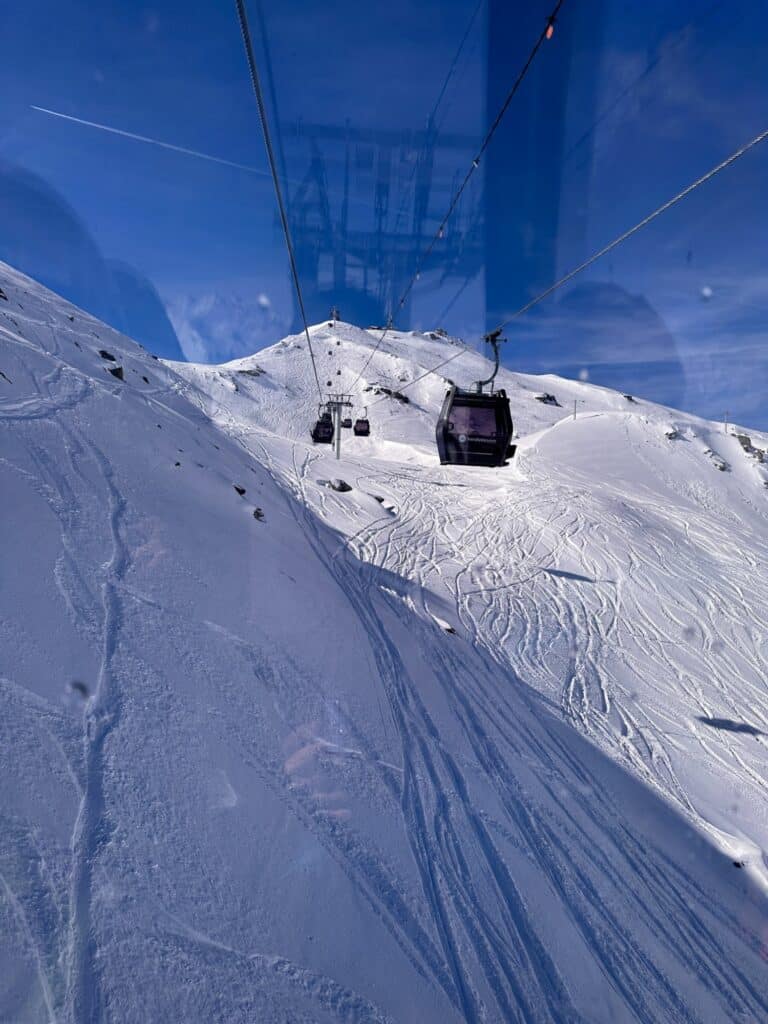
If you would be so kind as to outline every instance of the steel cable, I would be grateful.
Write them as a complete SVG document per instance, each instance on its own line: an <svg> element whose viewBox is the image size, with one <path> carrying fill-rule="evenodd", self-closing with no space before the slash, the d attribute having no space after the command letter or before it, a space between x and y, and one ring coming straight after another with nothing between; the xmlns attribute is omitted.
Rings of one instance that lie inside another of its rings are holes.
<svg viewBox="0 0 768 1024"><path fill-rule="evenodd" d="M448 210L426 249L418 259L416 268L395 309L395 313L403 308L416 282L420 278L421 269L439 239L443 237L444 230L473 175L478 168L480 161L500 124L511 102L526 76L538 52L545 40L552 37L552 29L564 0L558 0L505 99L494 120L487 132L476 155L451 201ZM352 390L356 386L392 326L392 316L389 321L373 349L372 349L352 385Z"/></svg>
<svg viewBox="0 0 768 1024"><path fill-rule="evenodd" d="M626 240L744 155L768 137L768 130L765 130L743 145L726 158L668 200L629 229L625 231L521 307L500 324L493 333L500 332L517 318L524 314ZM474 351L466 347L461 351L452 355L404 386L401 391L405 390L465 353Z"/></svg>
<svg viewBox="0 0 768 1024"><path fill-rule="evenodd" d="M264 99L255 58L244 0L235 0L239 22L253 89L257 104L269 164L275 191L299 309L319 396L322 403L323 395L314 355L294 252L286 210L279 179L268 123Z"/></svg>

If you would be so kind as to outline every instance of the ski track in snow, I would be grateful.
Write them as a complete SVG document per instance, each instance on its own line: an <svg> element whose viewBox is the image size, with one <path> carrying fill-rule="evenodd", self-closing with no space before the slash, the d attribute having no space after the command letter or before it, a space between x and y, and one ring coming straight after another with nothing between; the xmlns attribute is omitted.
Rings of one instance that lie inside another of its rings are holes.
<svg viewBox="0 0 768 1024"><path fill-rule="evenodd" d="M128 553L121 536L121 522L125 509L109 460L99 448L71 431L59 415L65 410L71 410L92 391L86 380L74 388L61 382L71 377L58 367L38 382L40 397L2 414L4 418L47 419L65 436L69 465L65 468L56 465L41 446L30 450L49 500L60 521L62 540L76 583L85 590L90 587L79 573L70 526L81 510L70 482L73 477L90 486L78 463L82 460L93 464L100 481L100 492L95 499L105 505L106 533L111 539L111 552L103 566L98 587L101 592L100 623L90 623L100 634L101 666L95 692L89 700L83 718L83 790L72 837L72 882L70 900L70 936L67 954L68 998L72 1020L87 1022L103 1019L95 964L96 952L90 917L94 867L99 845L105 838L103 771L104 748L111 731L119 724L121 695L111 665L120 632L119 584L127 567ZM47 979L40 977L51 1019L55 1016ZM64 400L56 401L55 392L64 392ZM60 351L53 330L54 353Z"/></svg>
<svg viewBox="0 0 768 1024"><path fill-rule="evenodd" d="M0 398L0 429L24 431L24 459L0 458L0 466L36 494L57 521L60 537L53 585L78 632L98 654L98 674L78 726L52 704L2 677L0 691L13 721L43 731L75 806L67 869L49 866L50 846L36 825L9 818L0 848L0 893L38 980L43 1020L93 1022L110 1019L112 965L103 957L103 872L120 809L110 805L120 771L110 752L134 686L124 618L127 601L155 609L176 636L192 629L222 639L252 672L276 725L287 735L303 729L297 759L321 761L328 779L345 786L344 765L364 773L399 838L398 857L370 827L329 812L324 793L301 785L237 706L238 686L222 680L217 727L244 766L326 854L408 968L408 982L434 994L435 1020L548 1022L764 1020L768 1014L765 860L757 840L711 812L700 779L716 778L720 793L738 792L749 806L765 808L768 648L758 609L768 607L768 498L741 462L734 464L746 517L719 490L721 473L697 476L680 468L714 450L729 463L738 457L697 426L670 443L655 421L614 412L611 395L595 389L597 408L572 429L601 429L603 401L622 447L636 459L638 484L628 489L620 462L607 460L604 480L567 447L566 427L538 420L511 469L477 475L391 454L407 450L386 402L373 424L386 438L357 452L347 439L342 466L289 425L312 414L314 400L305 361L284 347L259 356L268 381L236 378L237 369L185 367L141 394L148 417L190 433L212 420L211 436L235 442L244 467L263 466L282 501L269 510L307 543L329 593L360 630L373 671L368 717L338 707L346 738L340 743L298 719L294 709L314 691L305 667L221 622L196 622L142 594L129 579L134 554L129 537L140 517L117 468L84 412L98 401L121 401L127 384L98 379L67 360L68 344L84 337L43 294L39 318L14 311L15 330L0 324L0 340L28 370L30 394ZM253 950L214 924L202 925L158 902L152 942L159 955L198 966L217 989L260 999L263 1019L388 1022L387 1000L287 957ZM407 361L408 337L391 341L368 372L391 385L420 367ZM750 855L748 909L737 905L731 867L718 850ZM417 445L437 392L416 392L405 417ZM341 325L342 352L328 349L328 360L363 360L358 331ZM741 722L746 716L755 736L715 729L699 720ZM353 492L339 495L316 482L339 474L353 481ZM273 378L280 359L290 361L290 399ZM48 430L59 432L61 459L47 448ZM32 866L24 883L14 863L22 856ZM435 342L424 343L423 365L431 364Z"/></svg>
<svg viewBox="0 0 768 1024"><path fill-rule="evenodd" d="M120 633L120 608L119 585L125 573L128 561L128 552L121 535L121 523L125 510L125 503L116 485L110 465L104 454L94 446L91 454L101 474L107 499L107 510L112 548L101 585L103 606L101 667L94 695L90 698L84 717L85 730L84 741L85 790L73 833L73 860L71 961L70 980L72 987L71 1002L74 1019L86 1022L102 1020L104 1015L95 963L96 951L90 916L93 885L93 873L99 845L106 840L106 827L103 782L105 747L111 732L119 725L121 706L120 686L112 665Z"/></svg>
<svg viewBox="0 0 768 1024"><path fill-rule="evenodd" d="M541 670L548 657L540 623L553 620L569 640L570 654L562 696L563 712L583 730L610 745L619 740L621 752L645 781L676 797L688 813L694 811L675 775L657 726L648 721L639 726L627 694L612 691L602 657L623 622L635 618L622 603L622 583L636 569L634 556L588 560L585 531L603 516L581 512L568 516L563 496L545 488L537 502L547 515L531 532L539 517L535 508L518 509L507 491L494 512L487 504L457 532L455 510L446 509L440 489L414 487L410 477L408 490L396 494L397 520L382 519L355 535L350 545L360 559L417 582L423 593L433 576L443 576L446 561L459 565L472 537L477 555L450 582L459 620L496 668L511 668L506 656L513 626L523 633L518 654L529 669ZM633 940L617 916L601 915L602 896L587 873L579 874L581 907L569 899L568 911L590 946L601 951L602 967L639 1019L659 1019L660 1011L681 1020L694 1019L669 982ZM696 888L677 866L675 885L668 881L672 866L660 850L656 858L666 861L650 872L643 863L649 852L625 827L620 832L627 869L643 879L653 902L637 901L635 909L685 970L707 975L706 963L726 957L726 949L710 941L712 908L700 892L694 911L677 890L683 887L691 900ZM572 852L559 841L557 830L534 827L531 808L516 813L501 785L506 810L521 823L521 834L533 856L561 847L563 859L547 866L548 878L562 898L567 896ZM765 997L745 976L729 969L712 971L703 980L715 998L744 1001L744 1013L764 1013ZM557 565L564 553L575 554L593 581L604 581L594 608L574 591L572 580L547 575L547 567ZM501 583L492 567L502 551L514 550L518 566L545 543L547 563L521 579ZM476 753L498 784L505 761L490 743L474 712L465 710L465 725ZM609 805L598 817L593 804L600 782L586 779L587 798L578 809L604 834L616 833L620 813ZM455 944L445 933L445 913L435 899L435 882L431 875L422 881L456 982ZM729 593L708 611L704 657L719 624L739 621L732 597ZM594 872L603 884L608 877L619 892L625 873L611 869L606 857L595 858L594 837L581 826ZM640 630L640 643L654 645L664 669L675 671L666 646L680 644L655 626L653 634ZM540 758L542 764L557 764L557 752L515 749L517 756ZM536 596L521 606L514 589L534 580ZM397 489L395 476L363 477L371 487ZM457 665L448 663L443 678L460 696L472 690L456 687ZM459 981L462 1013L471 1020L476 1010ZM740 923L720 914L717 927L729 926L732 938L739 939ZM762 789L761 779L736 757L729 770L747 772ZM370 584L355 603L370 614L372 599ZM610 543L603 526L604 552L627 551L626 543ZM494 708L490 718L498 717L498 692L477 704ZM666 597L679 599L681 580L672 580ZM664 920L671 906L684 923L671 926ZM419 733L411 717L400 733L411 738ZM568 819L567 835L575 826L573 808L560 807ZM689 580L684 592L704 588L705 579ZM346 577L339 581L346 593L355 592L354 579ZM683 608L693 619L699 612L698 602ZM626 975L645 980L630 990ZM640 607L631 610L641 624L646 616ZM440 646L432 653L437 663L445 658ZM665 553L656 546L659 567L664 565ZM552 1019L566 1019L568 1013L559 1008ZM622 518L614 516L610 525L621 530ZM706 676L713 666L705 660L700 671ZM516 1009L524 1014L531 1009L518 1002ZM401 664L394 676L407 678ZM338 558L327 564L338 573ZM395 600L394 609L402 615L402 605ZM510 683L519 685L519 679L510 673ZM568 779L567 761L560 779ZM524 521L528 536L517 526ZM543 842L529 842L537 834Z"/></svg>
<svg viewBox="0 0 768 1024"><path fill-rule="evenodd" d="M543 949L535 959L536 935L484 824L472 810L466 784L455 762L443 752L443 778L428 750L445 750L427 713L418 700L415 683L404 689L408 674L375 611L374 585L359 568L343 570L343 562L318 546L318 553L357 609L378 649L376 657L403 747L405 779L401 803L407 835L420 839L413 843L414 858L421 866L422 885L451 974L459 1008L465 1020L480 1020L478 998L471 988L475 967L461 962L457 950L468 936L504 1019L578 1019ZM707 974L706 964L723 959L726 950L709 939L711 907L692 909L677 889L685 886L690 901L694 890L683 874L674 885L664 879L670 863L649 871L642 865L649 852L626 828L620 838L627 868L618 871L605 856L595 857L595 835L615 835L620 818L616 808L608 806L598 815L593 804L600 782L580 772L588 797L578 806L594 833L574 817L574 792L549 786L549 796L561 806L562 829L544 825L536 805L519 806L519 794L504 780L505 761L467 698L468 692L491 720L498 719L498 693L480 695L471 686L472 672L449 660L427 631L421 642L431 651L476 756L494 782L510 819L518 822L519 840L538 861L546 850L552 857L545 873L591 949L598 952L605 972L638 1019L661 1019L665 1013L679 1020L695 1020L672 986L622 924L619 916L605 912L602 887L608 879L618 894L629 871L642 878L651 899L637 899L634 909L686 971ZM370 561L423 584L445 558L435 554L445 533L455 529L455 516L436 514L434 493L426 523L419 522L427 506L417 489L399 496L403 510L396 522L378 523L354 540L359 553L367 549ZM509 908L506 943L472 891L466 892L466 869L449 873L451 842L457 843L447 824L460 808L465 812L464 826L469 825L499 887L498 896ZM731 1000L743 1001L745 1012L760 1013L767 1003L750 981L729 967L704 978L713 995L730 1005ZM533 760L550 769L561 760L560 787L568 780L568 760L553 746L521 748L519 729L503 737L518 758ZM479 646L496 649L484 639L480 622L461 595L461 577L473 575L473 562L456 574L455 596ZM584 679L601 674L589 643L579 665L570 666L567 711L574 714L571 697L577 672ZM506 507L495 519L483 509L479 548L487 562L491 533L515 518ZM573 893L573 846L558 838L564 832L574 842L574 828L584 837L581 850L593 863L577 873L577 892ZM519 961L512 977L513 950L526 950L531 983L521 990ZM577 529L547 522L546 531L557 531L560 545L577 545ZM575 636L577 626L573 610L556 597L559 622ZM585 683L581 683L580 724L589 725L591 706ZM450 544L454 552L462 551L467 532L477 534L479 515ZM603 602L599 618L610 619L600 636L604 640L616 623L616 611ZM602 717L611 710L604 684L598 682L597 711ZM298 494L305 501L303 483L310 460L295 468ZM435 804L435 833L430 840L425 806ZM738 937L740 924L721 915L717 923ZM689 920L672 927L665 919L670 907ZM316 518L310 512L305 524L321 544ZM427 778L432 782L425 797L417 784ZM439 864L446 877L440 880L433 864ZM450 812L443 793L452 793ZM413 631L414 621L407 616L405 625ZM451 920L462 922L462 936ZM394 610L402 616L401 604L394 602ZM487 597L487 591L477 587L474 592Z"/></svg>

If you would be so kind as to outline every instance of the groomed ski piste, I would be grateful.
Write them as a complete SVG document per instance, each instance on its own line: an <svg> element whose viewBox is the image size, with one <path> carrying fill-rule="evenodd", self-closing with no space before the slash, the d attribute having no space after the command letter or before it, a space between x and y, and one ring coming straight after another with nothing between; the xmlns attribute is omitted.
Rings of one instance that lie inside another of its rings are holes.
<svg viewBox="0 0 768 1024"><path fill-rule="evenodd" d="M704 420L584 383L501 372L498 382L510 395L519 448L509 466L495 470L439 466L433 430L448 378L465 385L485 374L487 361L470 351L410 387L411 380L460 350L451 338L392 332L355 383L380 334L341 323L311 328L321 379L369 409L370 438L344 433L341 459L308 439L319 401L303 335L223 367L167 364L5 265L0 265L0 567L0 1021L41 1022L576 1022L761 1022L768 1019L768 771L768 464L766 435Z"/></svg>

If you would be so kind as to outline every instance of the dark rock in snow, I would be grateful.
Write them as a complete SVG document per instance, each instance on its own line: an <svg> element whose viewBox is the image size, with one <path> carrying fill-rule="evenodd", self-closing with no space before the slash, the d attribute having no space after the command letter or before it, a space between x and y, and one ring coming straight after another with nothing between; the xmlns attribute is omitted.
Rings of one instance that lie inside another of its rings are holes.
<svg viewBox="0 0 768 1024"><path fill-rule="evenodd" d="M332 490L339 492L348 492L352 490L352 487L347 482L340 478L335 478L331 480L329 485Z"/></svg>
<svg viewBox="0 0 768 1024"><path fill-rule="evenodd" d="M174 463L175 467L180 467L181 465L180 461L177 461Z"/></svg>
<svg viewBox="0 0 768 1024"><path fill-rule="evenodd" d="M99 354L103 359L109 361L114 362L116 361L116 357L106 350L100 348Z"/></svg>
<svg viewBox="0 0 768 1024"><path fill-rule="evenodd" d="M712 460L716 469L723 472L729 471L730 467L729 465L719 454L708 448L705 452Z"/></svg>
<svg viewBox="0 0 768 1024"><path fill-rule="evenodd" d="M393 515L397 515L397 507L388 499L379 495L372 495L375 501L382 505L385 510Z"/></svg>
<svg viewBox="0 0 768 1024"><path fill-rule="evenodd" d="M8 376L2 371L0 369L0 377L2 377L7 383L11 384L12 382Z"/></svg>
<svg viewBox="0 0 768 1024"><path fill-rule="evenodd" d="M86 684L79 680L73 680L69 685L70 691L78 694L84 700L88 699L89 695L89 691Z"/></svg>
<svg viewBox="0 0 768 1024"><path fill-rule="evenodd" d="M385 395L396 399L404 404L409 404L410 399L399 391L391 389L383 385L369 385L362 389L366 392L373 392L374 395Z"/></svg>
<svg viewBox="0 0 768 1024"><path fill-rule="evenodd" d="M627 401L631 403L635 403L636 399L630 394L624 394L623 396Z"/></svg>
<svg viewBox="0 0 768 1024"><path fill-rule="evenodd" d="M0 299L2 299L6 301L9 301L7 296L4 291L0 288Z"/></svg>
<svg viewBox="0 0 768 1024"><path fill-rule="evenodd" d="M765 452L762 450L755 447L752 443L749 435L741 434L735 434L735 436L739 442L743 450L749 455L755 458L761 464L765 458Z"/></svg>
<svg viewBox="0 0 768 1024"><path fill-rule="evenodd" d="M542 393L544 394L535 395L535 400L536 400L544 404L555 406L559 406L560 404L554 395L549 393Z"/></svg>
<svg viewBox="0 0 768 1024"><path fill-rule="evenodd" d="M124 372L122 366L117 366L108 368L108 372L118 379L124 382Z"/></svg>
<svg viewBox="0 0 768 1024"><path fill-rule="evenodd" d="M142 380L147 384L149 384L150 383L148 378L146 376L142 375Z"/></svg>
<svg viewBox="0 0 768 1024"><path fill-rule="evenodd" d="M256 507L253 511L253 517L258 521L264 521L265 517L263 511L260 507Z"/></svg>
<svg viewBox="0 0 768 1024"><path fill-rule="evenodd" d="M233 485L233 486L235 490L240 496L244 496L246 492L246 489L238 485Z"/></svg>

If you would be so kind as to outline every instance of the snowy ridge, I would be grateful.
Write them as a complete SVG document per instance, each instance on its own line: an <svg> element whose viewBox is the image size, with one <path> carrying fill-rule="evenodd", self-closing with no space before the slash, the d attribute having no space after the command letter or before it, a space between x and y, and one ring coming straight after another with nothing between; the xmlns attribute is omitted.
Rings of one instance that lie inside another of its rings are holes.
<svg viewBox="0 0 768 1024"><path fill-rule="evenodd" d="M17 273L0 264L0 475L4 498L0 602L0 740L5 768L0 806L0 1018L15 1021L668 1021L763 1020L768 1013L766 735L768 495L764 435L708 422L587 384L502 372L519 438L519 456L502 471L440 468L434 450L434 420L446 386L439 374L409 383L458 349L450 339L393 332L354 384L379 334L340 324L311 329L322 379L370 410L371 438L344 436L341 462L307 437L318 403L303 336L218 368L165 363ZM442 371L464 385L486 373L486 360L467 352ZM334 476L349 482L347 494L328 489Z"/></svg>

